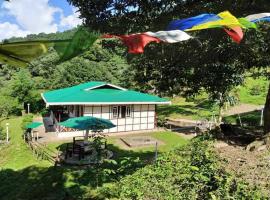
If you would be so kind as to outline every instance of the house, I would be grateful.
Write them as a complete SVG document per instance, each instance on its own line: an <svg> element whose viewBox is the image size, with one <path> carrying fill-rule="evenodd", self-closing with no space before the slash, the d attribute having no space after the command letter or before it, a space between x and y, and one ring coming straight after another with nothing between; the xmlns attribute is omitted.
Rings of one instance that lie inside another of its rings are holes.
<svg viewBox="0 0 270 200"><path fill-rule="evenodd" d="M156 105L162 104L165 105L172 104L168 100L151 95L126 89L121 87L104 82L89 82L81 84L72 87L60 89L43 93L42 96L47 106L51 111L50 117L59 135L64 136L63 132L76 132L76 131L57 126L58 121L63 121L71 117L88 116L92 116L111 120L117 127L107 130L103 130L106 132L123 132L156 129Z"/></svg>

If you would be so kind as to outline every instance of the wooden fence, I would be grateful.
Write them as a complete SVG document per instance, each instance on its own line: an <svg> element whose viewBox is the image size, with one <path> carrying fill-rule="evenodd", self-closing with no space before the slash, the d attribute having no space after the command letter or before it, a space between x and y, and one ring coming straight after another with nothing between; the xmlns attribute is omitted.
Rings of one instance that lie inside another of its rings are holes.
<svg viewBox="0 0 270 200"><path fill-rule="evenodd" d="M58 163L59 159L59 153L53 151L46 146L46 144L43 144L36 141L26 140L26 142L32 151L35 156L39 159L46 160L50 162L51 164L56 165Z"/></svg>

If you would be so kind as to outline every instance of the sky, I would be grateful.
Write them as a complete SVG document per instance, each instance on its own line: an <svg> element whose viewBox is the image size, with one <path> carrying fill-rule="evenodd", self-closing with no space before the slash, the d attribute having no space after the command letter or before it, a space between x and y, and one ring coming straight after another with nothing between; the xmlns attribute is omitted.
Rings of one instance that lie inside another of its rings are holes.
<svg viewBox="0 0 270 200"><path fill-rule="evenodd" d="M13 37L23 37L29 34L48 33L53 33L70 29L76 27L82 23L76 8L69 5L66 0L12 0L8 1L0 0L0 40L7 39Z"/></svg>

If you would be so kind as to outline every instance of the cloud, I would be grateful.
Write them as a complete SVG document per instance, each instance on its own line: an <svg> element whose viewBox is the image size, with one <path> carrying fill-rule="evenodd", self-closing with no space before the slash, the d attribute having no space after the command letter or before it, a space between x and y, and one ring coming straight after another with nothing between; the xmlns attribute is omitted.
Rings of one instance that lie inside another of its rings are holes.
<svg viewBox="0 0 270 200"><path fill-rule="evenodd" d="M2 4L2 8L6 9L8 14L11 16L15 17L16 21L20 27L24 28L23 29L32 33L39 33L43 32L46 33L57 32L58 28L58 26L54 18L56 14L60 14L63 12L60 8L49 5L49 0L14 0L9 2L5 2Z"/></svg>
<svg viewBox="0 0 270 200"><path fill-rule="evenodd" d="M7 39L11 37L25 37L27 35L31 33L28 31L21 30L18 25L9 23L10 22L3 22L5 23L0 23L0 41L4 39Z"/></svg>
<svg viewBox="0 0 270 200"><path fill-rule="evenodd" d="M66 17L62 15L60 23L61 24L59 25L65 29L70 29L82 24L82 19L79 18L79 14L76 10L75 8L72 8L73 13L71 15L67 16Z"/></svg>
<svg viewBox="0 0 270 200"><path fill-rule="evenodd" d="M82 23L82 21L79 17L79 13L77 12L75 7L72 7L72 12L69 16L64 16L64 11L59 7L53 6L50 2L50 0L13 0L11 1L5 1L0 4L0 41L3 39L7 39L11 37L23 37L28 34L49 33L54 33L58 31L62 31L76 27Z"/></svg>

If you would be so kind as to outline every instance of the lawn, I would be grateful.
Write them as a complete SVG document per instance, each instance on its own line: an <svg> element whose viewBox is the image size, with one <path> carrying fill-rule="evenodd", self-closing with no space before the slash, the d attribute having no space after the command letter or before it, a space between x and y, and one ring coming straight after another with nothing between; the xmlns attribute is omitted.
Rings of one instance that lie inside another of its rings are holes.
<svg viewBox="0 0 270 200"><path fill-rule="evenodd" d="M10 132L11 140L9 144L1 147L0 155L1 159L0 164L0 199L7 199L11 200L22 199L28 200L35 199L82 199L85 194L93 199L98 199L98 190L102 188L104 184L108 184L113 183L125 176L133 173L138 169L150 163L145 161L153 160L154 154L154 148L147 148L131 150L124 150L115 144L116 137L108 138L108 148L114 151L116 164L108 163L99 166L85 167L73 167L69 166L57 167L52 166L49 162L42 160L37 160L23 141L21 125L22 117L15 117L1 122L3 127L7 121L10 123ZM162 141L167 145L160 146L158 150L162 152L168 151L175 146L187 144L188 140L184 139L175 133L169 132L157 132L153 133L146 133ZM53 150L60 146L64 147L63 143L52 143L47 146ZM122 160L128 160L123 167ZM110 174L111 171L116 171L116 174ZM140 158L140 163L134 158Z"/></svg>
<svg viewBox="0 0 270 200"><path fill-rule="evenodd" d="M213 114L217 114L218 112L218 108L216 103L210 100L209 101L208 95L204 93L204 94L196 96L196 97L192 99L188 99L181 97L176 97L172 99L171 98L172 104L173 105L167 106L158 106L157 112L159 117L162 118L166 117L175 118L182 118L195 120L204 119L210 119Z"/></svg>
<svg viewBox="0 0 270 200"><path fill-rule="evenodd" d="M33 155L31 151L24 142L22 138L23 131L21 127L22 119L22 117L15 117L8 119L0 121L3 128L7 122L9 123L9 127L10 143L1 147L0 145L0 150L1 148L0 155L1 158L0 163L0 169L3 168L7 168L17 170L25 168L30 166L37 165L43 167L47 167L51 164L48 163L50 162L37 160Z"/></svg>
<svg viewBox="0 0 270 200"><path fill-rule="evenodd" d="M240 102L243 103L258 105L264 105L268 89L269 82L266 78L262 77L256 78L256 79L249 77L245 79L245 81L244 85L239 87L238 90Z"/></svg>
<svg viewBox="0 0 270 200"><path fill-rule="evenodd" d="M233 115L224 117L224 121L225 123L236 124L240 125L240 120L241 118L241 120L242 124L252 126L260 126L261 116L261 111L254 111L246 113L239 114L241 115ZM239 120L239 116L240 116L240 118Z"/></svg>
<svg viewBox="0 0 270 200"><path fill-rule="evenodd" d="M203 94L197 96L192 99L188 99L181 97L175 97L171 99L173 105L167 106L158 106L158 115L160 119L165 118L180 118L197 120L204 119L211 119L212 115L218 115L218 107L216 103L210 100L206 93L201 93ZM262 77L257 78L247 77L243 85L238 87L233 90L231 96L232 94L239 99L239 103L248 104L260 105L264 105L266 96L268 90L268 86L269 82L266 78Z"/></svg>
<svg viewBox="0 0 270 200"><path fill-rule="evenodd" d="M107 139L108 149L112 150L114 152L116 161L117 160L119 160L125 157L134 157L132 158L138 157L142 160L150 160L155 157L154 156L155 152L155 147L149 147L135 148L131 149L123 148L119 145L120 141L119 142L120 136L115 136L113 137L107 137ZM168 151L174 148L174 147L184 145L188 143L188 139L186 139L180 136L175 133L168 131L159 131L161 132L143 133L138 135L150 136L159 140L163 142L165 144L158 146L158 152L160 153ZM53 151L57 151L57 149L65 149L66 143L60 142L55 143L46 144L48 148Z"/></svg>

